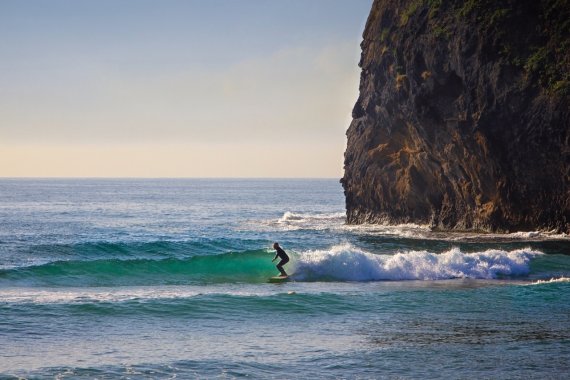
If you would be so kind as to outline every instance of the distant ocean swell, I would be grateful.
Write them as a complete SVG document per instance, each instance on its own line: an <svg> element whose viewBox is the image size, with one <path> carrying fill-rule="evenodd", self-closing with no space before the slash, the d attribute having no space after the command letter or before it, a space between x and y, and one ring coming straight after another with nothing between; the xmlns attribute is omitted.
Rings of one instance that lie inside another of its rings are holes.
<svg viewBox="0 0 570 380"><path fill-rule="evenodd" d="M0 269L0 286L108 286L131 285L177 285L219 283L259 283L267 281L268 277L276 275L276 270L271 260L274 252L266 248L239 252L230 252L212 255L198 255L187 257L173 257L135 258L125 254L122 259L110 258L85 260L81 258L55 261L43 264ZM543 256L542 252L529 249L520 249L508 251L495 249L478 252L466 253L457 248L441 253L422 251L404 251L386 255L373 254L348 244L334 245L329 249L291 252L292 259L288 269L295 281L390 281L413 280L439 280L459 278L486 279L525 276L531 273L531 264L535 258ZM549 262L549 271L557 271ZM540 265L534 266L540 270Z"/></svg>
<svg viewBox="0 0 570 380"><path fill-rule="evenodd" d="M271 243L263 240L207 238L200 238L187 241L158 240L148 241L98 241L77 243L41 244L28 246L23 254L40 260L44 257L53 260L54 258L62 260L74 259L89 260L106 258L121 259L137 258L156 259L188 257L226 253L245 250L262 245L267 245Z"/></svg>

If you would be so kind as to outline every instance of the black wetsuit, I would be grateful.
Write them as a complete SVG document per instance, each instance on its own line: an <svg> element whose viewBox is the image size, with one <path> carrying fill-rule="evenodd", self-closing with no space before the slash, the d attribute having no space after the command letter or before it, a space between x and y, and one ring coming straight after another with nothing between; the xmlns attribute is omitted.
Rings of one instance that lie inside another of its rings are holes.
<svg viewBox="0 0 570 380"><path fill-rule="evenodd" d="M289 257L286 253L281 247L277 247L276 250L276 255L281 259L279 263L276 265L277 269L281 272L281 274L286 276L287 275L283 268L283 265L289 262Z"/></svg>

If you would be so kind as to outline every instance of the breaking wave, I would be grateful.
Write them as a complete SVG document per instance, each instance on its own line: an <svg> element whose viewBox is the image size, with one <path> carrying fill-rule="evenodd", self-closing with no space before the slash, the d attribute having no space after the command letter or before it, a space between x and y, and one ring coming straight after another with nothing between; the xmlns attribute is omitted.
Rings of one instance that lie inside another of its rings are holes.
<svg viewBox="0 0 570 380"><path fill-rule="evenodd" d="M288 211L283 214L283 216L277 220L277 225L282 228L289 230L308 229L319 230L333 228L338 228L344 224L346 216L344 212L332 213L297 213Z"/></svg>
<svg viewBox="0 0 570 380"><path fill-rule="evenodd" d="M296 263L295 278L306 280L320 280L324 279L340 281L425 280L438 280L459 278L490 279L513 276L523 276L529 274L531 259L543 253L525 248L511 251L497 250L488 250L481 252L466 253L456 248L440 254L424 251L399 252L393 255L376 255L354 247L350 244L336 245L330 249L309 251L301 254Z"/></svg>
<svg viewBox="0 0 570 380"><path fill-rule="evenodd" d="M114 258L88 259L77 258L14 268L0 269L0 286L74 286L78 287L117 286L140 286L239 283L264 283L277 272L271 260L274 252L268 248L203 256L135 258L125 256L121 259ZM411 280L438 280L459 278L490 279L526 276L531 272L530 261L543 253L526 248L508 251L495 249L477 252L463 252L457 247L442 253L426 251L397 251L387 254L374 254L348 244L334 245L330 249L294 252L290 249L291 261L286 268L295 281L388 281ZM549 263L554 268L544 267L548 271L558 271L561 264ZM535 264L539 270L543 265Z"/></svg>

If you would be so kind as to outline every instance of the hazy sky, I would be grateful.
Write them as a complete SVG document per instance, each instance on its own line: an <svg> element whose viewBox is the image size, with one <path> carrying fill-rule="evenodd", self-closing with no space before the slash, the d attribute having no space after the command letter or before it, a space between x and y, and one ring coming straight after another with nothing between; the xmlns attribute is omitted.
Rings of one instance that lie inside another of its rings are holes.
<svg viewBox="0 0 570 380"><path fill-rule="evenodd" d="M151 0L35 0L0 0L0 176L153 177L341 177L345 134L358 93L360 41L372 0Z"/></svg>

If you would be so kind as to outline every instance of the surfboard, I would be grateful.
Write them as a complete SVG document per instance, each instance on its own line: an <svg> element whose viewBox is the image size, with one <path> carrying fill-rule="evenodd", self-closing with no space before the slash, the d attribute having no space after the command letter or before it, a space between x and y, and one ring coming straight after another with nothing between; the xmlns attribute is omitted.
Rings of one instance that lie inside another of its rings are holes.
<svg viewBox="0 0 570 380"><path fill-rule="evenodd" d="M272 283L279 283L286 282L290 280L289 276L277 276L269 278L269 282Z"/></svg>

